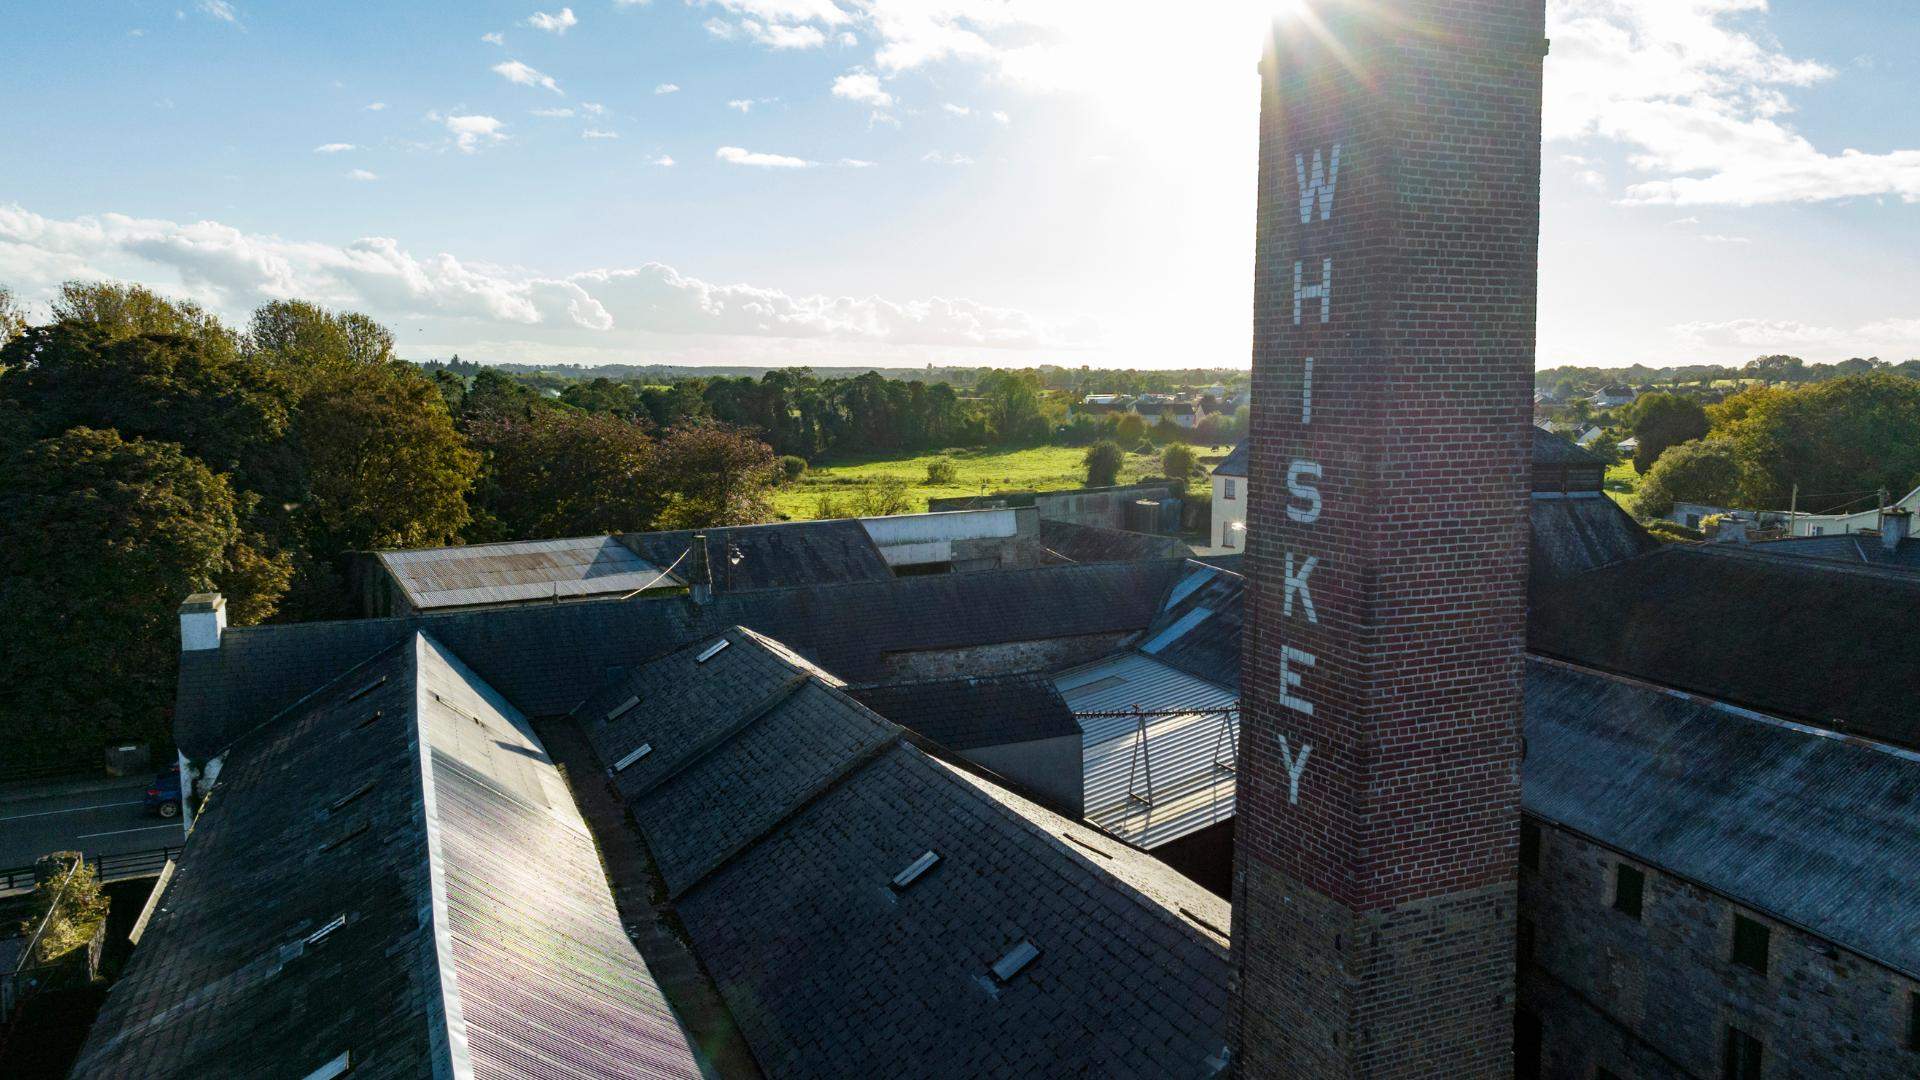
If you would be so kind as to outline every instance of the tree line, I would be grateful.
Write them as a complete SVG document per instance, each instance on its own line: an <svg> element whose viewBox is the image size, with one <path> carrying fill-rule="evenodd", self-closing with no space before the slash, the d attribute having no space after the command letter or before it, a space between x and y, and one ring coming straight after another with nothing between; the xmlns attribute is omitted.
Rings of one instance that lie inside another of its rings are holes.
<svg viewBox="0 0 1920 1080"><path fill-rule="evenodd" d="M1536 372L1536 387L1564 401L1614 385L1666 387L1673 390L1713 388L1716 384L1750 382L1795 386L1858 375L1881 373L1920 379L1920 358L1894 363L1875 357L1855 357L1829 364L1808 363L1802 358L1784 354L1769 354L1737 366L1705 364L1650 367L1638 364L1622 368L1560 366Z"/></svg>

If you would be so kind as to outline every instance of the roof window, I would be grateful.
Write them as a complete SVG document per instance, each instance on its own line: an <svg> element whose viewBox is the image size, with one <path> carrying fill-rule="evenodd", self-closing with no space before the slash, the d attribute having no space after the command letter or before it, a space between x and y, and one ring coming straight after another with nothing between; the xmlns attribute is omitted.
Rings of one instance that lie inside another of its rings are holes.
<svg viewBox="0 0 1920 1080"><path fill-rule="evenodd" d="M350 1051L343 1051L334 1058L305 1076L302 1080L331 1080L344 1074L350 1070L352 1066Z"/></svg>
<svg viewBox="0 0 1920 1080"><path fill-rule="evenodd" d="M723 638L703 650L696 658L696 663L704 663L728 647L731 642Z"/></svg>
<svg viewBox="0 0 1920 1080"><path fill-rule="evenodd" d="M991 970L996 981L1005 985L1041 954L1039 949L1030 940L1022 940L994 963Z"/></svg>
<svg viewBox="0 0 1920 1080"><path fill-rule="evenodd" d="M610 773L617 773L623 771L630 766L649 754L652 748L650 744L644 743L623 757L615 763Z"/></svg>
<svg viewBox="0 0 1920 1080"><path fill-rule="evenodd" d="M347 920L345 914L337 916L331 921L304 939L304 944L310 947L318 944L337 930L344 926Z"/></svg>
<svg viewBox="0 0 1920 1080"><path fill-rule="evenodd" d="M611 722L624 715L638 705L640 698L636 695L628 698L606 714L606 721Z"/></svg>
<svg viewBox="0 0 1920 1080"><path fill-rule="evenodd" d="M905 890L941 861L941 856L936 852L929 850L916 859L891 880L890 887L898 893Z"/></svg>

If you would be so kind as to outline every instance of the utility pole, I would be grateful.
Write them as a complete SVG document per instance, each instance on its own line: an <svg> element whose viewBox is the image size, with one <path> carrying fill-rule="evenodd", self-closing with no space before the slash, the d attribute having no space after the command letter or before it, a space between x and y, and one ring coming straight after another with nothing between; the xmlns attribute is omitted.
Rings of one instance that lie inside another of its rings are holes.
<svg viewBox="0 0 1920 1080"><path fill-rule="evenodd" d="M1789 538L1797 535L1797 514L1798 486L1797 481L1793 486L1790 506L1789 527Z"/></svg>

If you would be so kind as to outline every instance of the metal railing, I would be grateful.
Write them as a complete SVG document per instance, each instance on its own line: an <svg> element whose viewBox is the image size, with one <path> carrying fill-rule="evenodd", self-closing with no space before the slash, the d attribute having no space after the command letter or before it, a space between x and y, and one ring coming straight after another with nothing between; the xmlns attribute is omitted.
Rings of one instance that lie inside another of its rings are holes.
<svg viewBox="0 0 1920 1080"><path fill-rule="evenodd" d="M85 861L93 870L98 880L103 883L158 875L168 860L177 856L182 850L182 846L175 845L136 852L86 856ZM0 895L31 890L38 882L36 866L30 866L0 869Z"/></svg>

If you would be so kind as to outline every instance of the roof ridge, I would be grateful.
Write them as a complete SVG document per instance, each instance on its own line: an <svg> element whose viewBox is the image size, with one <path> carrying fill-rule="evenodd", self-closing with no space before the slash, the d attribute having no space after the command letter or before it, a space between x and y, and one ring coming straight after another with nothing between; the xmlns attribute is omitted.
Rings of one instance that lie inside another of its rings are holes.
<svg viewBox="0 0 1920 1080"><path fill-rule="evenodd" d="M1815 558L1780 560L1759 551L1745 550L1747 544L1667 544L1661 550L1682 550L1706 557L1737 559L1762 562L1766 565L1777 567L1799 566L1811 571L1868 577L1878 581L1920 591L1920 578L1910 572L1874 564L1856 565L1840 561Z"/></svg>

